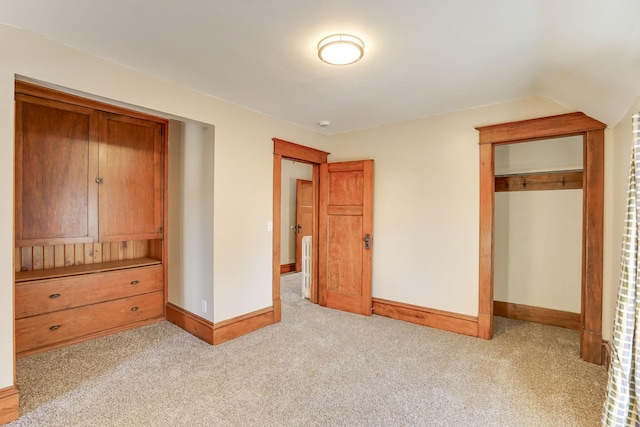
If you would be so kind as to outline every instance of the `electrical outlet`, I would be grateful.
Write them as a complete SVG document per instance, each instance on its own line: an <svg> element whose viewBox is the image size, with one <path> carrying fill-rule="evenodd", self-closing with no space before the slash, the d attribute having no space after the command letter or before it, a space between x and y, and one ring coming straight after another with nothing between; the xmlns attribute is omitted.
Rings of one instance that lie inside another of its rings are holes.
<svg viewBox="0 0 640 427"><path fill-rule="evenodd" d="M207 302L204 298L202 301L202 312L206 314L207 312Z"/></svg>

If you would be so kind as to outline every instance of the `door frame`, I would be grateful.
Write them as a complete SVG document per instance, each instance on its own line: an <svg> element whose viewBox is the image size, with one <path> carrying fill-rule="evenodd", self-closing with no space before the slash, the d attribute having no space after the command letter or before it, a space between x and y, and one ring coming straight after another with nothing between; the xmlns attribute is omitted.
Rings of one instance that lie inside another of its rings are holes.
<svg viewBox="0 0 640 427"><path fill-rule="evenodd" d="M272 292L274 323L280 322L281 316L280 282L281 242L281 220L282 158L313 165L313 197L314 203L312 217L312 265L313 265L311 285L311 302L318 304L318 235L319 213L318 207L319 195L319 180L320 164L327 163L327 158L330 153L297 144L277 138L272 138L274 145L273 170L273 218L272 253Z"/></svg>
<svg viewBox="0 0 640 427"><path fill-rule="evenodd" d="M300 212L301 206L299 206L301 198L301 183L311 183L313 187L313 180L302 179L296 178L296 217L294 235L295 233L295 272L301 272L303 260L302 257L302 240L303 236L300 232L299 227L301 223L300 218ZM313 205L311 206L312 210L312 222L313 220ZM313 200L313 193L312 198Z"/></svg>
<svg viewBox="0 0 640 427"><path fill-rule="evenodd" d="M487 126L476 127L479 132L480 164L479 300L478 321L478 338L491 339L493 331L494 243L494 205L495 185L494 150L496 145L501 145L579 135L583 135L583 207L582 274L580 337L580 356L583 360L596 364L602 364L602 308L603 260L604 169L604 131L606 125L580 112Z"/></svg>

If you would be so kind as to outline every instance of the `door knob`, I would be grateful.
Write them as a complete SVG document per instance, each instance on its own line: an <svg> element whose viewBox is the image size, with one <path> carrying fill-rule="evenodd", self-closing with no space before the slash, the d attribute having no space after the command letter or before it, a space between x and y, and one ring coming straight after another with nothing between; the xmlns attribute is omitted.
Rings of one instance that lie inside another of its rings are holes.
<svg viewBox="0 0 640 427"><path fill-rule="evenodd" d="M365 248L365 250L370 250L371 248L371 236L370 234L366 234L364 238Z"/></svg>

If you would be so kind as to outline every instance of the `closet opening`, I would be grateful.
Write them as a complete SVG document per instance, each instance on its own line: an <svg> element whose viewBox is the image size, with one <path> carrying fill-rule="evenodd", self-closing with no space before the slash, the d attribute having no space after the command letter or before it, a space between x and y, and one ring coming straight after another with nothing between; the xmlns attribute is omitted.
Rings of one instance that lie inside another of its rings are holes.
<svg viewBox="0 0 640 427"><path fill-rule="evenodd" d="M514 319L579 330L580 320L582 224L583 142L580 136L496 146L495 153L494 305L494 315Z"/></svg>
<svg viewBox="0 0 640 427"><path fill-rule="evenodd" d="M480 165L480 228L478 338L491 339L493 332L495 266L494 262L496 185L525 185L530 185L539 177L495 178L495 152L497 146L547 139L577 136L582 140L583 163L582 180L583 197L582 202L581 289L580 312L580 356L583 360L597 364L602 364L602 302L603 246L604 178L604 130L606 125L581 113L573 113L515 122L479 127ZM579 180L576 175L567 174L559 179L560 185ZM558 177L546 176L547 181L557 181Z"/></svg>

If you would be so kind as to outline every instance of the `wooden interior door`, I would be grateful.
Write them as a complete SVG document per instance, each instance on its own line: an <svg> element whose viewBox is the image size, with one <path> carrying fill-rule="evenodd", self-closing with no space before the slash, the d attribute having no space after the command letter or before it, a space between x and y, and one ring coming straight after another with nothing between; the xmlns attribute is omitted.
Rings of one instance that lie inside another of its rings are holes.
<svg viewBox="0 0 640 427"><path fill-rule="evenodd" d="M296 273L302 270L302 237L312 235L313 213L313 182L308 180L296 179L296 224L295 228L296 236L295 250L296 250L295 265Z"/></svg>
<svg viewBox="0 0 640 427"><path fill-rule="evenodd" d="M372 277L373 173L373 160L358 161L320 164L319 239L319 304L327 307L364 315L371 316L372 302L371 281Z"/></svg>
<svg viewBox="0 0 640 427"><path fill-rule="evenodd" d="M99 156L99 226L100 242L142 239L162 239L162 217L163 195L162 183L163 165L162 161L163 125L156 122L107 113L101 113Z"/></svg>

